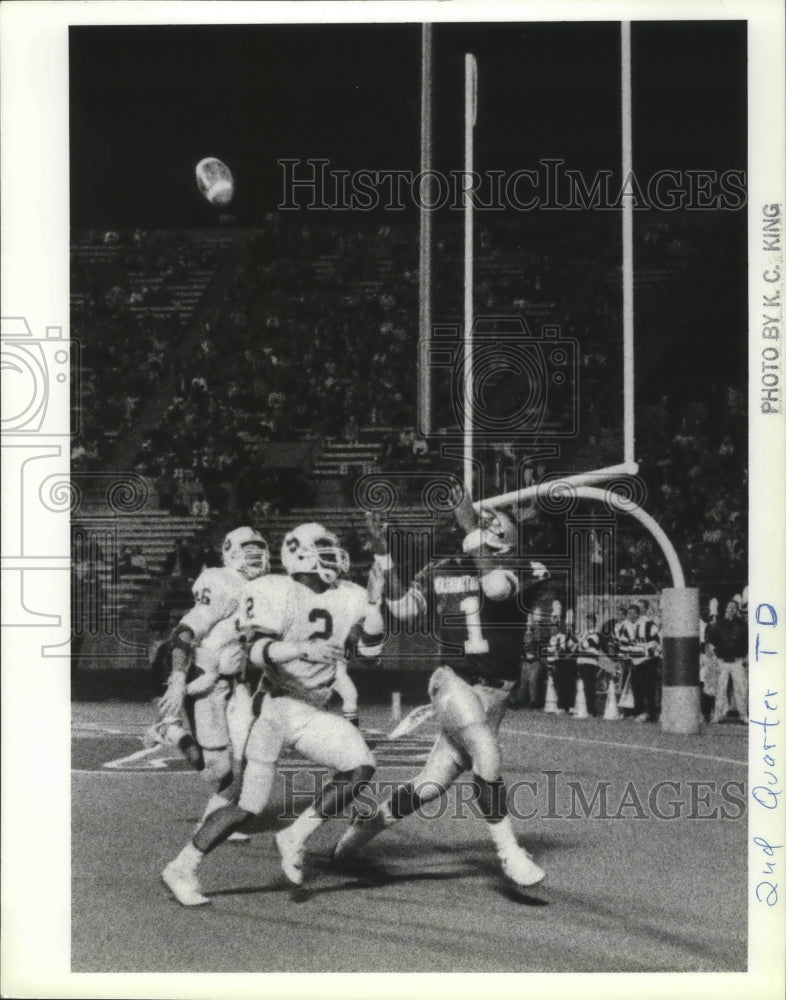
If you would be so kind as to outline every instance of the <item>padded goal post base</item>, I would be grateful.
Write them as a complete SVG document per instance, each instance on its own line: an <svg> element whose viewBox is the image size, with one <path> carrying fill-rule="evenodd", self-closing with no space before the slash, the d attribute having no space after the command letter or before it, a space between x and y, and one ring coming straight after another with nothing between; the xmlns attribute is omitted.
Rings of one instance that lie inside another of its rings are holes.
<svg viewBox="0 0 786 1000"><path fill-rule="evenodd" d="M664 732L686 734L699 734L701 729L700 686L664 686L662 690L661 703L661 728Z"/></svg>
<svg viewBox="0 0 786 1000"><path fill-rule="evenodd" d="M669 588L662 591L661 602L663 680L660 723L663 732L688 734L701 733L700 689L699 684L699 594L696 588Z"/></svg>

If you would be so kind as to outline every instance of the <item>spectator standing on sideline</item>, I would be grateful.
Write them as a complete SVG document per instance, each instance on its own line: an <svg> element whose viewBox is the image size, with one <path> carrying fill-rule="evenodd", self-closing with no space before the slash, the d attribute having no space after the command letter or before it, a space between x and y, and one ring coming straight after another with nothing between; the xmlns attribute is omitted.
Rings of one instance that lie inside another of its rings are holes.
<svg viewBox="0 0 786 1000"><path fill-rule="evenodd" d="M638 604L633 604L628 607L625 620L618 626L617 635L621 654L629 660L631 667L630 681L634 700L633 710L635 721L640 722L654 721L657 711L657 703L658 631L657 626L649 618L641 618Z"/></svg>
<svg viewBox="0 0 786 1000"><path fill-rule="evenodd" d="M575 694L575 665L570 661L567 632L560 624L555 622L552 626L548 647L547 661L552 669L557 696L558 714L565 714L573 709Z"/></svg>
<svg viewBox="0 0 786 1000"><path fill-rule="evenodd" d="M596 627L596 616L589 613L586 617L586 627L579 636L576 653L577 673L583 684L588 714L592 716L596 715L596 683L597 671L601 653L600 636Z"/></svg>
<svg viewBox="0 0 786 1000"><path fill-rule="evenodd" d="M700 658L700 673L699 677L701 690L700 700L702 716L705 722L710 722L714 713L714 709L717 687L718 665L717 658L711 646L707 644L706 638L707 628L718 622L718 598L712 597L709 602L708 623L700 618L699 622Z"/></svg>
<svg viewBox="0 0 786 1000"><path fill-rule="evenodd" d="M659 717L661 705L661 676L660 621L656 622L650 615L649 602L645 600L639 600L638 605L640 613L639 622L639 634L651 661L648 667L651 673L650 681L652 688L652 706L651 715L652 719Z"/></svg>
<svg viewBox="0 0 786 1000"><path fill-rule="evenodd" d="M712 722L717 723L725 720L729 708L728 695L728 685L730 678L742 721L747 722L748 681L747 674L748 626L740 614L740 607L736 600L730 600L726 606L724 618L708 626L705 633L705 641L708 649L715 654L719 666L716 688L716 698Z"/></svg>
<svg viewBox="0 0 786 1000"><path fill-rule="evenodd" d="M543 709L545 698L546 670L543 663L538 655L538 645L535 640L532 630L528 629L525 635L522 653L521 670L519 681L511 695L510 707L517 708Z"/></svg>

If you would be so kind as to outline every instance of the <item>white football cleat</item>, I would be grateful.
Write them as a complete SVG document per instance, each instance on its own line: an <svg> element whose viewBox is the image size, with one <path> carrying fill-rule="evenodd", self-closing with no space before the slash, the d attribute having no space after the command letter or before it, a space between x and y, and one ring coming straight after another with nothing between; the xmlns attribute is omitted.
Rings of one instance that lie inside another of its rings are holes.
<svg viewBox="0 0 786 1000"><path fill-rule="evenodd" d="M251 838L250 836L239 831L235 831L228 836L227 841L228 842L239 844L244 844L249 842Z"/></svg>
<svg viewBox="0 0 786 1000"><path fill-rule="evenodd" d="M281 867L288 880L295 885L301 885L304 877L303 864L305 849L305 844L293 838L288 829L284 829L275 835L275 841L280 854Z"/></svg>
<svg viewBox="0 0 786 1000"><path fill-rule="evenodd" d="M509 851L499 854L503 872L508 879L518 887L526 887L534 885L542 881L546 874L530 857L524 849L520 848L515 851Z"/></svg>
<svg viewBox="0 0 786 1000"><path fill-rule="evenodd" d="M374 815L370 817L356 816L337 843L333 851L333 859L340 862L350 857L383 830L388 824L385 813L379 808Z"/></svg>
<svg viewBox="0 0 786 1000"><path fill-rule="evenodd" d="M196 874L179 866L175 862L171 862L161 873L161 877L176 899L182 906L197 906L209 904L210 900L202 894Z"/></svg>

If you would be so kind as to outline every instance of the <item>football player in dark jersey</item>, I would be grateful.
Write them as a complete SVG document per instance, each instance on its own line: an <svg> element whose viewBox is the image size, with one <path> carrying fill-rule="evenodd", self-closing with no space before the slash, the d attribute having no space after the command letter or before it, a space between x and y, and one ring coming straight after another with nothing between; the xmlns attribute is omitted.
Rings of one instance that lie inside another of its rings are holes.
<svg viewBox="0 0 786 1000"><path fill-rule="evenodd" d="M408 590L402 586L388 551L385 532L378 523L372 530L376 561L385 571L388 609L395 618L406 620L425 615L439 641L440 661L429 682L430 705L440 730L424 768L411 780L399 785L371 817L357 816L335 847L334 858L344 861L379 832L416 811L421 804L442 795L464 771L470 771L477 802L507 878L518 887L535 885L546 875L517 842L507 810L505 785L502 776L498 730L520 668L520 657L527 616L519 592L547 578L545 566L535 562L505 565L518 550L517 526L503 513L484 508L477 518L469 496L457 493L456 520L465 534L462 555L432 561L415 578Z"/></svg>

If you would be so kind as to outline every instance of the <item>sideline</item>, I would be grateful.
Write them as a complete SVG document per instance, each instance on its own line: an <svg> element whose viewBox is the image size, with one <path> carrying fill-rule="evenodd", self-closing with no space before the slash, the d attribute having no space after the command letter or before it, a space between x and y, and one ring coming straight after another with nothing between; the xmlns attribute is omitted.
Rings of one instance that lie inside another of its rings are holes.
<svg viewBox="0 0 786 1000"><path fill-rule="evenodd" d="M526 730L522 730L503 726L500 731L505 733L596 745L656 753L676 755L717 762L734 764L748 768L748 761L675 749L644 745L633 743L599 740Z"/></svg>

